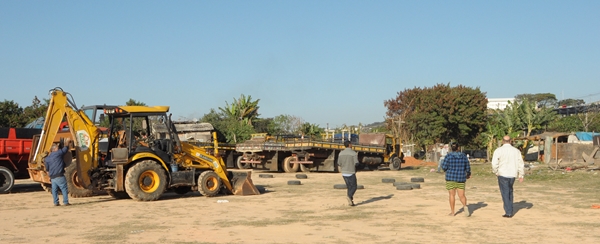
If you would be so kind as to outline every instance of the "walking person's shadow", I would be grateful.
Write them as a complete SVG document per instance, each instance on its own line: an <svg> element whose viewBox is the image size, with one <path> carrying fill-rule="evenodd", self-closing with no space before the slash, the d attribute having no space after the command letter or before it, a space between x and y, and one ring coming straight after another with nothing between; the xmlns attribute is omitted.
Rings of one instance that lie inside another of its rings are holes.
<svg viewBox="0 0 600 244"><path fill-rule="evenodd" d="M363 201L359 203L355 204L356 206L370 203L377 201L383 200L387 200L391 199L394 195L395 194L389 194L391 195L384 196L374 197L370 199Z"/></svg>
<svg viewBox="0 0 600 244"><path fill-rule="evenodd" d="M470 215L471 215L476 211L480 209L488 206L488 204L483 202L477 202L479 203L471 204L467 204L467 207L470 211ZM464 212L464 209L460 209L455 215L457 215Z"/></svg>
<svg viewBox="0 0 600 244"><path fill-rule="evenodd" d="M533 204L531 203L529 203L525 200L521 200L523 201L513 203L513 215L514 215L522 209L529 209L533 207Z"/></svg>

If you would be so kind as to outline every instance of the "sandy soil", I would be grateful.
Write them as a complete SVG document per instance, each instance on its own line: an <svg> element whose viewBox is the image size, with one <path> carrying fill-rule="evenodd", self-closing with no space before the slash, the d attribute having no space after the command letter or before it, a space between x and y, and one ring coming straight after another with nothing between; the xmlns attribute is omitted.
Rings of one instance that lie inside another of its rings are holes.
<svg viewBox="0 0 600 244"><path fill-rule="evenodd" d="M308 173L308 179L296 179L295 174L255 171L252 176L255 184L266 192L256 196L237 196L229 195L207 198L195 193L180 195L168 192L157 202L137 202L130 200L115 200L106 195L71 199L72 206L53 207L51 195L43 191L39 185L29 180L19 180L13 193L0 196L0 243L596 243L600 242L600 209L589 208L595 199L579 205L565 204L572 193L567 189L553 189L557 196L552 196L533 190L542 187L526 182L515 186L515 217L509 219L500 217L503 213L500 195L495 181L467 185L467 195L472 216L468 218L459 212L455 217L448 216L449 210L443 174L429 172L434 164L415 162L426 166L419 169L405 169L398 171L366 171L357 173L359 184L365 186L355 194L356 207L347 206L344 190L334 189L333 184L344 184L339 173ZM398 190L389 183L382 183L382 178L394 178L396 182L409 181L413 177L422 177L426 180L421 185L421 189ZM302 185L288 185L288 180L301 180ZM274 178L262 178L259 174L272 174Z"/></svg>

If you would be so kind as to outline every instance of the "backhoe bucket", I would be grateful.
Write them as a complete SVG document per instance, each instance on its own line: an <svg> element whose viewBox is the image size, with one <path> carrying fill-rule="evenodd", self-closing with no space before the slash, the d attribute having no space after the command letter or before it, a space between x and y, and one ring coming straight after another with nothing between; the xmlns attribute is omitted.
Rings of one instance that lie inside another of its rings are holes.
<svg viewBox="0 0 600 244"><path fill-rule="evenodd" d="M232 192L235 195L259 195L260 193L259 191L253 183L251 177L251 171L231 171L231 177L230 181L233 189Z"/></svg>

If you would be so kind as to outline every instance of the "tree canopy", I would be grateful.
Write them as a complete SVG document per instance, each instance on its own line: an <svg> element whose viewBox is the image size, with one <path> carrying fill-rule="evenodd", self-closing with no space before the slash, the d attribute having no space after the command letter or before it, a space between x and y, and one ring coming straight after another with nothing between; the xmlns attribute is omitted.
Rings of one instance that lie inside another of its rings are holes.
<svg viewBox="0 0 600 244"><path fill-rule="evenodd" d="M460 85L453 87L448 84L438 84L430 88L420 88L406 89L398 93L397 97L383 102L387 110L386 115L390 122L399 116L404 118L403 125L408 135L418 144L423 147L434 143L456 141L463 145L468 145L485 129L486 123L486 119L487 99L484 93L478 88L472 88ZM393 124L388 124L388 127L398 126Z"/></svg>

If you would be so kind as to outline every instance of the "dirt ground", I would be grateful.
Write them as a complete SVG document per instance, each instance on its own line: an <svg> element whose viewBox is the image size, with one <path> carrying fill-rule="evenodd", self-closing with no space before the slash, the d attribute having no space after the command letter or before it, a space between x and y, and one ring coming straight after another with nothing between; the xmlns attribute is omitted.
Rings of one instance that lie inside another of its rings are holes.
<svg viewBox="0 0 600 244"><path fill-rule="evenodd" d="M160 200L152 202L137 202L130 200L115 200L106 195L83 198L71 198L71 206L53 207L51 195L43 191L39 185L29 180L18 180L12 194L0 195L0 243L596 243L600 242L600 209L591 208L591 204L597 204L600 199L584 199L567 185L561 188L548 189L542 185L527 181L515 184L515 215L512 219L502 218L502 203L496 181L492 178L474 178L467 183L467 195L472 217L466 217L460 212L454 217L449 216L448 194L444 187L444 175L430 171L436 164L414 161L411 166L399 171L382 170L358 172L358 184L365 186L355 194L356 207L347 206L344 189L334 189L333 184L344 184L340 173L307 173L308 179L296 179L295 174L254 171L252 177L255 184L265 192L255 196L239 196L227 195L209 198L193 193L183 195L167 192ZM412 177L422 177L426 180L421 184L421 189L398 190L390 183L382 183L382 178L392 178L399 182L408 182ZM289 180L300 180L302 185L288 185ZM274 178L262 178L259 174L272 174ZM461 206L457 200L457 210Z"/></svg>

